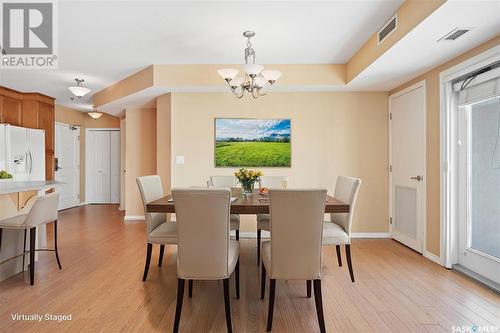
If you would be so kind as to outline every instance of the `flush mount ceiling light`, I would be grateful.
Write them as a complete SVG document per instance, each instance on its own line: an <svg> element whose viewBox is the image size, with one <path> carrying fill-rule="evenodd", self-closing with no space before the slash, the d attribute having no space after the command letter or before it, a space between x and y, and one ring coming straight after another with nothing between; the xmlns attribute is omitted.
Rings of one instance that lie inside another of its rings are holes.
<svg viewBox="0 0 500 333"><path fill-rule="evenodd" d="M79 99L81 98L90 92L91 90L82 86L84 81L83 79L75 78L76 84L76 86L72 86L68 87L68 88L75 97ZM70 99L74 100L74 96Z"/></svg>
<svg viewBox="0 0 500 333"><path fill-rule="evenodd" d="M103 114L103 113L98 112L96 108L93 105L92 107L92 111L90 112L88 112L88 114L91 118L96 119L100 118Z"/></svg>
<svg viewBox="0 0 500 333"><path fill-rule="evenodd" d="M245 50L245 65L243 65L244 73L242 76L238 76L239 70L230 68L227 68L218 70L218 74L226 81L231 91L237 98L242 98L246 91L251 94L254 98L265 95L268 88L275 83L275 81L281 77L282 73L275 70L264 70L264 67L255 63L255 58L256 54L252 46L250 39L255 36L255 32L251 31L244 31L243 36L247 38L247 46ZM251 56L252 62L248 63Z"/></svg>

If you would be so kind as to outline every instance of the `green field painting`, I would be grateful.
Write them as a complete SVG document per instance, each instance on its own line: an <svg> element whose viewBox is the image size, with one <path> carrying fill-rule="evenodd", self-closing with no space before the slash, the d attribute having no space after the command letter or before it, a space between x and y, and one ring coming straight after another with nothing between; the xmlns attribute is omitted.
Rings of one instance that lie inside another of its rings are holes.
<svg viewBox="0 0 500 333"><path fill-rule="evenodd" d="M215 167L291 167L290 119L274 120L242 119L224 119L220 118L215 120L215 131L216 135L215 150Z"/></svg>

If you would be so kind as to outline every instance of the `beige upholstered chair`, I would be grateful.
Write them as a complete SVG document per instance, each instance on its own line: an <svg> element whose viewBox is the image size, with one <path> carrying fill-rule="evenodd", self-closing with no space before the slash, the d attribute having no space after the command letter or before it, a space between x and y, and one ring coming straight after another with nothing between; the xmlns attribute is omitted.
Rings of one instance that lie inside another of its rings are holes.
<svg viewBox="0 0 500 333"><path fill-rule="evenodd" d="M270 292L267 329L269 332L272 327L273 312L275 293L276 279L294 280L306 280L307 296L310 297L311 281L314 280L314 293L319 325L321 332L325 332L325 326L322 305L321 282L321 262L323 221L325 206L326 190L320 189L306 189L302 190L270 190L270 212L271 240L262 243L262 266L261 299L264 299L266 275L266 269L270 279Z"/></svg>
<svg viewBox="0 0 500 333"><path fill-rule="evenodd" d="M189 280L189 296L192 296L192 280L223 280L226 320L228 332L232 332L229 292L229 278L234 270L236 274L236 294L239 299L239 242L229 238L230 226L230 190L226 188L213 188L209 189L176 189L172 191L175 204L178 224L178 256L177 271L178 281L177 304L173 331L178 332L182 306L185 280Z"/></svg>
<svg viewBox="0 0 500 333"><path fill-rule="evenodd" d="M350 246L352 220L358 192L362 181L360 179L343 176L338 176L335 190L334 197L339 200L350 205L350 212L346 214L344 213L334 213L330 214L330 221L325 221L323 229L323 245L336 245L337 258L339 266L342 266L340 246L344 244L350 277L352 282L355 282L352 265Z"/></svg>
<svg viewBox="0 0 500 333"><path fill-rule="evenodd" d="M29 267L30 279L30 284L34 285L35 261L35 251L54 251L59 269L62 269L58 254L57 243L57 224L58 214L59 192L55 192L38 197L28 214L13 217L2 220L0 220L0 229L24 229L23 269L24 269L24 257L27 252L25 248L26 240L26 230L30 230L30 246L29 251L30 263ZM54 222L54 250L44 249L35 249L36 235L36 227L43 224L51 223Z"/></svg>
<svg viewBox="0 0 500 333"><path fill-rule="evenodd" d="M236 180L234 176L227 176L211 176L207 183L207 187L210 188L214 187L217 188L232 188L236 187ZM239 214L230 214L230 230L235 230L236 240L239 240L240 218Z"/></svg>
<svg viewBox="0 0 500 333"><path fill-rule="evenodd" d="M160 176L156 175L138 177L136 180L141 196L143 203L147 229L147 250L145 266L142 280L146 281L150 264L153 244L160 244L159 262L157 266L161 267L165 246L168 244L177 244L177 222L167 222L167 214L163 213L147 213L146 209L146 205L151 202L164 197L162 185Z"/></svg>
<svg viewBox="0 0 500 333"><path fill-rule="evenodd" d="M260 252L261 236L262 230L270 231L270 214L257 214L257 264L260 265ZM259 187L266 187L270 189L284 189L285 176L262 176L259 183Z"/></svg>

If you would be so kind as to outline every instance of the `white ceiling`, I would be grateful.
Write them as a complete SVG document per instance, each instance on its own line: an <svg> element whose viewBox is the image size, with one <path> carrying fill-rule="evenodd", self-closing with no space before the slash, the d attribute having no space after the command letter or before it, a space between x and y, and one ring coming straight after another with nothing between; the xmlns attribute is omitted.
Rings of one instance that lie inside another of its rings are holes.
<svg viewBox="0 0 500 333"><path fill-rule="evenodd" d="M243 52L246 42L241 33L246 30L254 30L256 34L253 44L257 54L257 61L266 64L278 63L283 64L344 63L362 46L364 42L388 20L404 0L336 1L153 1L58 1L59 70L4 70L0 72L0 84L20 91L38 91L57 98L57 103L73 107L89 106L90 95L78 105L68 99L71 95L67 89L75 77L85 78L85 85L95 92L151 64L191 64L218 63L237 64L243 62Z"/></svg>
<svg viewBox="0 0 500 333"><path fill-rule="evenodd" d="M57 98L56 103L84 110L89 108L90 96L78 104L69 100L71 95L67 89L75 77L84 77L86 86L95 92L151 64L163 64L242 63L245 41L241 34L244 30L253 29L257 34L254 41L258 62L265 64L280 63L345 63L373 33L379 29L399 7L403 0L337 1L251 1L216 2L207 0L202 2L144 1L59 1L59 70L0 71L0 85L23 91L39 91ZM424 72L500 34L500 1L449 0L346 86L291 87L278 85L275 89L281 91L314 91L351 90L388 91ZM198 87L155 87L107 105L101 110L116 114L126 105L145 103L160 94L171 91L227 91L222 86ZM456 27L473 27L474 29L456 41L437 43L438 39Z"/></svg>
<svg viewBox="0 0 500 333"><path fill-rule="evenodd" d="M479 45L500 34L500 0L480 1L476 0L462 1L452 0L446 2L418 26L374 62L347 86L355 90L389 91L462 53ZM462 28L467 27L473 29L453 42L449 41L436 42L442 37L458 27Z"/></svg>

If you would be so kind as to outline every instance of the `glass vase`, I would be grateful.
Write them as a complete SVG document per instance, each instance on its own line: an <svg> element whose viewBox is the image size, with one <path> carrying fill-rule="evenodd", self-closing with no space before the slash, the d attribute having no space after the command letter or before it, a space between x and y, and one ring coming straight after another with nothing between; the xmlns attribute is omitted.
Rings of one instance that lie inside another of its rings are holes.
<svg viewBox="0 0 500 333"><path fill-rule="evenodd" d="M248 196L252 195L254 188L254 182L250 182L248 183L241 183L241 187L242 193L244 196Z"/></svg>

